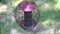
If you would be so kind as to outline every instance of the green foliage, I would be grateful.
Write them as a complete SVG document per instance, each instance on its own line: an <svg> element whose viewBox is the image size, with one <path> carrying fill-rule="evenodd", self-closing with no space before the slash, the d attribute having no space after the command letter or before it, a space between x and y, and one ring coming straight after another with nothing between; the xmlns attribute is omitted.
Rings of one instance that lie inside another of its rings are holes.
<svg viewBox="0 0 60 34"><path fill-rule="evenodd" d="M1 29L4 25L0 20L0 27Z"/></svg>
<svg viewBox="0 0 60 34"><path fill-rule="evenodd" d="M9 0L0 0L1 3L6 4L8 1Z"/></svg>
<svg viewBox="0 0 60 34"><path fill-rule="evenodd" d="M7 22L11 22L11 18L7 18L5 19Z"/></svg>
<svg viewBox="0 0 60 34"><path fill-rule="evenodd" d="M55 0L45 0L45 1L37 1L36 4L38 7L36 10L34 10L32 14L33 16L32 17L33 17L33 19L35 19L38 24L42 24L43 26L48 26L49 25L50 26L54 25L56 23L57 20L60 20L60 10L57 9L57 10L54 9L55 7L53 7L56 2ZM17 29L19 32L25 32L25 30L22 29L16 22L13 22L11 23L12 20L11 18L9 18L10 15L6 17L7 13L4 13L4 12L0 13L0 28L1 28L1 34L6 34L8 32L9 33L11 29L13 29L14 28ZM51 7L48 8L48 9L45 9L43 8L44 3L48 3ZM7 23L9 23L9 25L8 26L5 26L6 25L6 22L3 22L1 21L3 19L3 17L6 17L5 19L7 21ZM7 1L6 0L1 0L1 3L7 3L8 0ZM13 8L14 11L12 12L17 13L17 8L16 7L15 8ZM17 15L17 14L14 14ZM14 0L15 1L15 0ZM14 4L14 3L13 3ZM11 14L12 15L12 14ZM20 18L21 19L21 18ZM20 21L20 20L19 20ZM39 33L40 33L40 32Z"/></svg>

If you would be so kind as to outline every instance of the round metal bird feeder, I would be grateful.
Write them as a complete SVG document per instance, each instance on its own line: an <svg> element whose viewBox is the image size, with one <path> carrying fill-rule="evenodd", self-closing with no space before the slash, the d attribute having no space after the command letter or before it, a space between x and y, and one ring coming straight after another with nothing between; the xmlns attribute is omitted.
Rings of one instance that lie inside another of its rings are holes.
<svg viewBox="0 0 60 34"><path fill-rule="evenodd" d="M38 17L36 17L36 15L34 14L34 11L32 11L36 9L36 4L34 2L31 1L32 2L24 1L18 4L17 8L16 8L17 10L15 10L15 18L18 25L25 30L32 30L37 25L36 19L34 19L34 17L33 17L35 15L36 18L38 18ZM36 12L36 11L35 12Z"/></svg>

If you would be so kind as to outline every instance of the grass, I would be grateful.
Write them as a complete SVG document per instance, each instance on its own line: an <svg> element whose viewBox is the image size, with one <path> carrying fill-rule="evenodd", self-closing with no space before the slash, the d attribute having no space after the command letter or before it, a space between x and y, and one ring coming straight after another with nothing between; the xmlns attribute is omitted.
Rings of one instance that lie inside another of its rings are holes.
<svg viewBox="0 0 60 34"><path fill-rule="evenodd" d="M9 0L0 0L0 3L6 4L8 1Z"/></svg>
<svg viewBox="0 0 60 34"><path fill-rule="evenodd" d="M36 5L39 7L37 9L33 11L33 19L35 19L38 24L42 24L45 27L45 26L51 26L55 24L56 21L58 20L60 20L60 10L57 9L56 10L54 9L55 7L53 7L54 5L53 1L50 1L50 2L49 1L45 1L45 2L36 2ZM17 25L17 23L15 21L13 22L11 21L12 19L11 18L7 18L7 17L10 17L8 16L5 18L5 21L2 20L3 19L3 16L6 16L7 14L3 12L3 13L0 13L0 28L1 28L1 34L9 34L11 30L11 29L17 29L19 32L27 32L21 28L19 25ZM48 3L50 6L48 9L44 9L43 6L45 2ZM7 1L6 0L2 0L2 2L1 3L7 3ZM29 31L30 33L33 34L33 32L32 31ZM6 25L8 23L9 25ZM11 16L10 16L11 17ZM3 21L3 22L2 22ZM27 31L28 32L28 31Z"/></svg>

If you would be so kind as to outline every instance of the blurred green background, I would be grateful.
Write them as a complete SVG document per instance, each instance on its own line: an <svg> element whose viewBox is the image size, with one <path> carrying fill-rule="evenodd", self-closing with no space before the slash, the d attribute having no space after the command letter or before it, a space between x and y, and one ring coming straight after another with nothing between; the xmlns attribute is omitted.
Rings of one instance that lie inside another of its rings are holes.
<svg viewBox="0 0 60 34"><path fill-rule="evenodd" d="M15 20L13 16L14 15L13 11L18 4L22 1L24 0L0 0L0 24L1 34L60 34L60 0L33 0L36 4L38 6L37 10L34 10L33 14L34 16L33 17L37 22L38 24L42 25L42 29L39 31L35 33L32 31L27 31L23 30L20 26L19 27ZM35 13L34 14L34 12L35 12ZM39 15L40 15L40 16L39 17Z"/></svg>

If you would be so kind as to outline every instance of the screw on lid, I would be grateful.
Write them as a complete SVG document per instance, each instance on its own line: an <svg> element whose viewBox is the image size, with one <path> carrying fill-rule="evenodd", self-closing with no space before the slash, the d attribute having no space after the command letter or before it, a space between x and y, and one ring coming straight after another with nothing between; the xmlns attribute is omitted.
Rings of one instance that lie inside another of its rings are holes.
<svg viewBox="0 0 60 34"><path fill-rule="evenodd" d="M18 5L19 9L27 12L31 11L35 9L36 5L34 2L22 1L24 2L22 2Z"/></svg>

